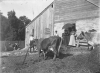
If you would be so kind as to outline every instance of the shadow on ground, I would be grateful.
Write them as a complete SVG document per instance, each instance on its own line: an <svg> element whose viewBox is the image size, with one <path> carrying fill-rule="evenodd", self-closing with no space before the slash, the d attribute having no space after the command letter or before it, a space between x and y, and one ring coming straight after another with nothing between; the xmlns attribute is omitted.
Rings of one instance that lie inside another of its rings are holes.
<svg viewBox="0 0 100 73"><path fill-rule="evenodd" d="M69 56L73 56L73 54L67 53L68 54L59 53L59 57L58 55L57 58L62 59ZM53 52L49 52L46 54L47 58L48 59L53 59L54 56ZM43 55L42 54L42 56L43 56Z"/></svg>

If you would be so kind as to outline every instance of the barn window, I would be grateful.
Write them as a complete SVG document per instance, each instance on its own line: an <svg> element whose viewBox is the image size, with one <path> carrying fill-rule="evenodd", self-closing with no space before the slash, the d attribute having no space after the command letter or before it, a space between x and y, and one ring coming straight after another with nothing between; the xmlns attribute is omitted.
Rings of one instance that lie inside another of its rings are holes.
<svg viewBox="0 0 100 73"><path fill-rule="evenodd" d="M32 29L32 34L34 37L34 29Z"/></svg>

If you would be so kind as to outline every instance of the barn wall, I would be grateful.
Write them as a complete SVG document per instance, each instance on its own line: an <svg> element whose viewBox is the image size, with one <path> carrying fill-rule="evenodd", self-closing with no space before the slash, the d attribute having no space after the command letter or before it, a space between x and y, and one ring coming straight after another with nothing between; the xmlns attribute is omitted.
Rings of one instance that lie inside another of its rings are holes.
<svg viewBox="0 0 100 73"><path fill-rule="evenodd" d="M45 37L44 38L51 36L52 34L53 36L53 31L52 33L53 27L53 14L51 6L50 8L49 8L40 16L36 19L33 23L35 27L34 26L35 32L35 36L34 37L38 39L41 38ZM46 32L45 28L49 28L50 29L50 33L48 34L44 33Z"/></svg>
<svg viewBox="0 0 100 73"><path fill-rule="evenodd" d="M32 29L34 29L34 38L37 39L42 38L46 38L53 35L53 8L51 6L45 11L37 18L32 22L31 23L28 27L27 25L26 31L26 35L25 39L26 37L25 42L25 46L26 48L29 43L29 38L32 33ZM50 32L48 30L49 28ZM46 29L47 27L47 31Z"/></svg>
<svg viewBox="0 0 100 73"><path fill-rule="evenodd" d="M94 35L95 36L92 36L93 39L92 40L94 43L99 44L100 44L100 38L99 40L100 34L100 21L99 23L100 18L92 18L90 19L79 20L77 21L76 22L77 35L82 31L87 32L85 31L89 32L87 31L94 29L97 31Z"/></svg>
<svg viewBox="0 0 100 73"><path fill-rule="evenodd" d="M98 32L100 32L100 18L88 18L90 19L87 18L85 19L80 19L76 21L72 22L76 24L76 29L78 34L79 32L79 35L81 31L85 31L83 32L88 31L90 31L88 30L94 29ZM68 23L72 23L70 22L66 22L68 21L64 22L60 22L53 24L55 25L54 30L57 30L60 37L62 34L61 35L62 28L63 26Z"/></svg>
<svg viewBox="0 0 100 73"><path fill-rule="evenodd" d="M35 26L32 22L31 25L30 25L27 27L25 33L26 31L25 36L25 47L29 45L29 38L32 33L32 28L33 30Z"/></svg>
<svg viewBox="0 0 100 73"><path fill-rule="evenodd" d="M72 21L73 19L73 21L77 21L77 20L89 18L98 17L99 13L99 7L96 6L90 3L85 0L55 0L54 4L55 6L54 16L55 14L54 19L55 22Z"/></svg>
<svg viewBox="0 0 100 73"><path fill-rule="evenodd" d="M88 19L80 20L76 21L76 29L80 31L89 31L87 30L96 29L94 30L99 31L100 27L99 29L100 23L99 22L100 18L90 18L92 19Z"/></svg>

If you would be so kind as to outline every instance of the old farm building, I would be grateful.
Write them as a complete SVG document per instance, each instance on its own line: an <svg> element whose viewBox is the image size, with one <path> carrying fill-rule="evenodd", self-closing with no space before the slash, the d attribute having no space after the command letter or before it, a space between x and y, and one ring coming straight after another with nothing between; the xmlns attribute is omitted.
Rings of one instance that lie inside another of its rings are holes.
<svg viewBox="0 0 100 73"><path fill-rule="evenodd" d="M38 39L41 38L46 38L53 35L53 26L54 28L53 23L53 10L54 10L53 6L53 2L45 8L40 14L33 19L31 23L26 26L26 32L25 43L25 47L28 43L29 45L29 38L32 33L34 36L34 38Z"/></svg>
<svg viewBox="0 0 100 73"><path fill-rule="evenodd" d="M75 23L77 31L84 30L94 29L98 31L99 29L98 25L99 26L98 20L99 22L99 0L54 0L53 3L52 3L45 8L37 17L33 19L31 23L26 27L26 36L25 45L29 44L29 38L30 34L33 34L35 38L45 38L53 35L54 34L54 30L58 30L58 32L61 36L60 32L61 33L62 26L68 23ZM57 27L56 28L56 29L53 28Z"/></svg>
<svg viewBox="0 0 100 73"><path fill-rule="evenodd" d="M100 8L99 4L99 0L55 0L54 5L54 26L55 24L56 28L59 32L59 34L62 33L60 32L62 27L63 26L60 26L68 23L75 23L76 25L76 27L77 31L84 30L82 31L86 31L93 28L94 29L98 30L99 29L98 25L99 26L99 6Z"/></svg>

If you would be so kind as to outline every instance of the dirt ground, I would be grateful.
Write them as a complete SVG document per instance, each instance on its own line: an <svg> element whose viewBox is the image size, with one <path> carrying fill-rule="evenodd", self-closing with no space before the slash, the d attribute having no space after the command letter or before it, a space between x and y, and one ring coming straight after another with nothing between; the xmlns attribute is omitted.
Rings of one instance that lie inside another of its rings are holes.
<svg viewBox="0 0 100 73"><path fill-rule="evenodd" d="M72 48L69 50L68 50L66 54L60 54L60 57L58 58L54 61L52 60L52 56L47 59L48 60L43 60L42 56L40 59L38 56L38 54L36 54L28 55L26 60L23 66L22 64L25 57L25 55L21 56L16 56L12 55L7 57L6 56L1 58L2 62L2 67L1 65L2 73L100 73L100 65L98 61L98 57L95 56L98 51L96 50L100 48L100 45L99 47L95 47L97 48L91 51L88 51L88 50L84 48L80 48L76 49L77 48Z"/></svg>

